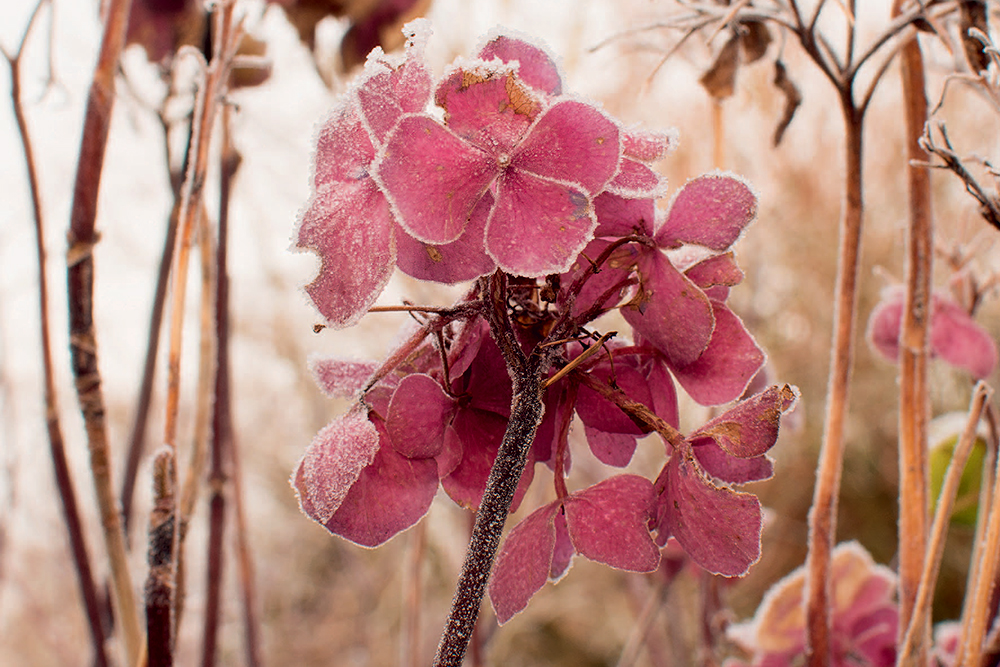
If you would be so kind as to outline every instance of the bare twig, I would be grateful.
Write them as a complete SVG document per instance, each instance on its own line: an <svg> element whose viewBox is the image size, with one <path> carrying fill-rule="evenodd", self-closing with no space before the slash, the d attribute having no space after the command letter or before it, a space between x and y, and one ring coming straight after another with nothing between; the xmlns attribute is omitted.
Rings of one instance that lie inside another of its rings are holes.
<svg viewBox="0 0 1000 667"><path fill-rule="evenodd" d="M24 46L35 22L47 0L40 0L33 11L20 44L12 56L0 48L9 65L11 76L11 100L24 155L35 226L36 249L39 274L39 305L46 425L57 488L59 493L74 562L93 644L95 665L102 667L108 665L101 606L94 579L73 483L66 456L54 379L48 311L48 283L46 275L46 252L44 244L44 221L40 198L40 189L34 158L34 153L21 98L20 67Z"/></svg>
<svg viewBox="0 0 1000 667"><path fill-rule="evenodd" d="M173 663L173 633L174 618L172 607L176 553L174 538L176 519L176 503L174 482L176 478L174 452L168 448L162 448L154 459L153 470L154 504L150 517L147 559L149 570L145 587L148 663L149 667L171 667Z"/></svg>
<svg viewBox="0 0 1000 667"><path fill-rule="evenodd" d="M88 97L74 188L68 237L67 272L71 356L78 400L84 419L90 454L90 464L101 516L101 523L111 569L113 595L123 634L126 662L135 665L141 654L143 641L131 575L127 559L123 526L112 484L110 455L93 317L94 246L99 238L96 231L97 198L115 95L114 76L124 41L131 0L109 0L99 54Z"/></svg>

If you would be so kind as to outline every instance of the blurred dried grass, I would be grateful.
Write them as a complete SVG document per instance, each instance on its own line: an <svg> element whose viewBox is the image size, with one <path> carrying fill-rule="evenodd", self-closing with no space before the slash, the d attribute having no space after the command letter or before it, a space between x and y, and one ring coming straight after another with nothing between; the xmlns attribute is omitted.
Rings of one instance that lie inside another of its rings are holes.
<svg viewBox="0 0 1000 667"><path fill-rule="evenodd" d="M285 138L275 114L287 113L287 96L297 85L305 100L296 112L311 126L330 99L314 82L281 85L284 70L308 65L287 32L272 16L261 25L277 46L273 81L240 99L244 114L236 133L245 157L234 214L234 383L237 437L244 454L244 486L258 581L267 665L399 665L407 570L416 538L414 529L371 552L331 537L300 514L287 480L293 464L314 433L344 406L321 397L307 374L305 359L314 352L377 356L387 347L402 316L371 315L353 331L312 334L313 312L298 291L313 269L308 259L284 253L296 209L304 200L309 127ZM774 379L799 386L803 399L775 449L776 476L752 488L771 511L760 564L726 592L737 618L750 615L768 585L804 560L807 509L823 420L842 157L840 119L827 82L788 43L783 56L806 99L778 149L768 144L782 104L771 83L772 69L764 62L741 70L735 96L724 104L726 168L745 176L761 194L759 219L736 249L747 280L732 293L734 306L768 352ZM678 35L659 29L613 40L594 54L585 50L619 31L662 20L671 7L646 1L562 3L563 22L538 21L536 2L481 2L475 11L455 1L437 0L430 16L436 22L437 65L474 48L477 32L467 27L490 20L541 33L562 55L571 88L596 97L626 122L679 128L681 147L661 164L674 186L713 167L711 103L696 81L712 56L695 38L655 73L656 64ZM3 540L0 544L0 662L13 665L87 665L87 637L41 441L40 386L20 341L24 319L12 319L31 280L5 278L2 286L4 454ZM614 571L580 559L562 583L542 589L525 612L489 637L488 665L614 665L652 588L651 578ZM876 359L862 342L856 358L840 519L840 539L860 539L880 562L891 562L896 546L895 368ZM867 206L860 312L866 318L887 276L901 276L905 192L898 78L893 68L877 94L867 122L865 175ZM127 379L137 375L147 296L129 297L122 286L127 280L151 281L153 251L145 245L125 272L112 264L134 254L135 225L109 203L97 270L113 276L97 288L105 309L99 333L109 337L109 414L119 443L129 426L133 395ZM447 609L469 529L467 515L442 497L430 512L421 564L420 663L432 654ZM939 243L970 246L982 270L998 267L995 232L984 231L973 201L950 174L937 173L933 180ZM650 634L676 665L694 664L691 648L699 630L691 611L699 596L698 581L686 574L672 588ZM941 113L958 145L985 156L998 155L998 117L966 90L955 89ZM189 595L176 664L192 664L198 653L206 509L200 506L188 541ZM957 615L970 535L955 529L949 544L937 607L940 619ZM243 664L233 566L228 564L220 664ZM967 380L935 365L933 412L963 409L970 395ZM400 278L383 299L446 302L449 297ZM78 435L69 438L80 496L91 519L95 517ZM577 447L572 482L583 485L603 472L585 449ZM661 462L660 446L651 440L643 444L631 468L654 475ZM935 96L950 65L947 54L931 51L931 94ZM536 506L551 494L548 471L540 467L525 507ZM1000 337L1000 319L995 301L984 309L979 320ZM880 2L864 19L862 34L873 31L889 12ZM62 397L68 431L79 427L71 399ZM23 244L24 236L4 224L3 244ZM113 177L104 198L125 197ZM90 533L91 553L100 561L99 539ZM139 498L140 517L148 506L148 491ZM24 194L10 189L5 201Z"/></svg>

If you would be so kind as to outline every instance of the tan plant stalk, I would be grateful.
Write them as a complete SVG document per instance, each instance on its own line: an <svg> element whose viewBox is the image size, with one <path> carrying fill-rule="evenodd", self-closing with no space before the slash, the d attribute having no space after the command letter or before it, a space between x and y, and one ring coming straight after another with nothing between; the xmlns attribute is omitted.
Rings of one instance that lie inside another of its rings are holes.
<svg viewBox="0 0 1000 667"><path fill-rule="evenodd" d="M99 238L96 232L97 198L115 96L114 79L124 42L131 0L109 0L98 58L88 96L74 187L68 236L67 274L71 360L78 400L84 420L90 455L90 465L101 518L104 539L111 570L113 597L122 632L126 664L135 665L142 655L143 636L126 551L126 545L119 506L112 485L110 455L93 317L94 246Z"/></svg>
<svg viewBox="0 0 1000 667"><path fill-rule="evenodd" d="M980 382L976 387L971 401L967 422L950 461L939 496L928 545L927 552L908 624L903 629L896 664L902 667L915 663L916 656L927 650L926 642L931 615L932 595L938 577L952 511L963 472L976 439L976 431L986 403L992 395L992 389Z"/></svg>
<svg viewBox="0 0 1000 667"><path fill-rule="evenodd" d="M900 642L914 617L917 592L927 558L928 508L929 477L927 455L927 432L928 410L927 373L933 243L933 231L929 169L925 165L928 156L919 144L928 117L923 62L919 42L914 35L900 50L904 113L910 222L906 242L904 311L899 340L899 472L900 476L898 541L899 563ZM926 664L929 647L930 617L926 615L923 628L916 628L911 636L916 643L912 657L918 664ZM894 0L893 17L902 13L903 0Z"/></svg>
<svg viewBox="0 0 1000 667"><path fill-rule="evenodd" d="M148 667L170 667L174 664L172 651L174 618L172 601L174 597L174 570L176 563L175 543L173 537L177 520L174 482L176 478L174 451L168 448L161 448L154 459L153 468L153 489L154 503L149 520L147 562L149 567L145 589Z"/></svg>

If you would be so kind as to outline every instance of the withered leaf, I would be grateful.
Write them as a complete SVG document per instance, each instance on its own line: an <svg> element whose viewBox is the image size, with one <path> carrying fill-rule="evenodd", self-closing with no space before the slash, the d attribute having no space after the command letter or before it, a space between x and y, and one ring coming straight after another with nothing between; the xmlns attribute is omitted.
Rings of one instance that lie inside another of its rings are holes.
<svg viewBox="0 0 1000 667"><path fill-rule="evenodd" d="M737 35L733 35L725 44L712 65L702 76L699 81L711 96L718 101L732 96L734 92L736 75L739 63L740 54L739 50L741 38Z"/></svg>
<svg viewBox="0 0 1000 667"><path fill-rule="evenodd" d="M781 92L785 99L785 104L782 116L775 130L772 142L775 147L779 145L798 108L802 101L802 94L794 83L788 76L786 68L781 60L775 60L775 74L773 82L776 88Z"/></svg>
<svg viewBox="0 0 1000 667"><path fill-rule="evenodd" d="M743 31L740 38L740 43L743 50L744 62L749 63L755 62L763 57L772 41L772 37L767 27L763 22L757 21L748 21L742 24Z"/></svg>

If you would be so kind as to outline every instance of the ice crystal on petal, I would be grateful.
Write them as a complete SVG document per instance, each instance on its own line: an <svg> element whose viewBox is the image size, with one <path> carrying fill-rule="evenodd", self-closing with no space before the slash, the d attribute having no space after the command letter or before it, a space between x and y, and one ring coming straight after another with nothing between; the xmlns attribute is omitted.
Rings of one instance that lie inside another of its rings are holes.
<svg viewBox="0 0 1000 667"><path fill-rule="evenodd" d="M347 398L355 396L364 386L368 380L377 369L377 364L373 362L314 357L309 360L308 366L316 382L325 395L332 398Z"/></svg>
<svg viewBox="0 0 1000 667"><path fill-rule="evenodd" d="M895 664L898 609L895 601L896 577L887 567L875 564L868 552L855 541L838 545L833 551L831 569L832 591L830 663L832 667L889 667ZM727 661L727 667L791 667L804 661L805 650L805 596L806 570L801 566L773 586L765 596L752 621L731 626L728 633L731 638L753 654L752 662Z"/></svg>
<svg viewBox="0 0 1000 667"><path fill-rule="evenodd" d="M522 80L536 90L550 96L558 96L562 91L562 80L557 66L552 56L543 48L532 43L526 39L508 34L500 34L490 39L480 52L478 57L486 62L496 57L506 63L518 62L517 74Z"/></svg>

